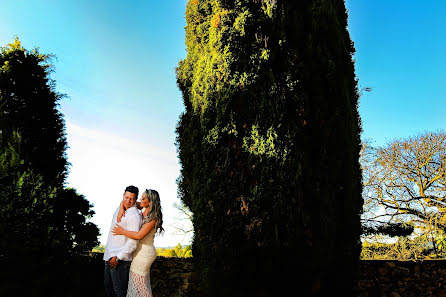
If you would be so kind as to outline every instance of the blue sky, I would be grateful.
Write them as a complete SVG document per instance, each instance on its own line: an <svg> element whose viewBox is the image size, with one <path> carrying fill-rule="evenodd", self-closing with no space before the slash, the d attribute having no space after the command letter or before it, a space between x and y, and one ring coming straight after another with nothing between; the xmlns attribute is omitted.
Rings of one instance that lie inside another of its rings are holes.
<svg viewBox="0 0 446 297"><path fill-rule="evenodd" d="M181 94L177 87L174 69L180 60L186 56L184 39L185 13L186 0L152 1L135 1L129 2L114 0L87 1L83 0L62 1L54 0L5 0L0 11L0 45L5 45L18 36L26 48L31 49L38 46L42 53L54 53L58 59L54 61L55 71L51 76L57 81L57 90L69 96L60 101L60 109L65 115L68 146L68 158L72 165L67 184L75 188L94 204L95 215L93 220L101 229L101 241L104 245L113 213L127 185L134 184L142 190L151 188L159 190L162 201L166 234L155 241L157 246L173 246L179 243L188 244L192 236L176 235L176 227L184 223L176 218L182 218L172 205L178 202L176 181L180 170L175 147L175 129L179 116L183 110Z"/></svg>
<svg viewBox="0 0 446 297"><path fill-rule="evenodd" d="M177 202L175 181L179 174L179 166L176 154L174 131L180 114L183 110L181 95L176 85L174 69L180 60L186 56L184 40L185 12L186 0L151 1L85 0L3 0L0 12L0 46L13 41L16 34L27 49L39 46L42 53L56 54L54 78L57 83L57 91L69 95L59 103L67 124L68 158L72 164L68 182L91 201L97 214L93 220L102 230L101 240L104 244L112 214L126 185L132 183L142 188L154 188L160 191L166 219L166 235L154 242L160 246L170 246L190 242L190 236L174 235L175 225L179 225L173 203ZM360 87L372 87L372 92L362 94L359 111L362 119L363 137L371 138L381 145L394 138L411 136L424 131L446 128L446 100L445 95L446 77L443 73L446 68L446 0L419 1L347 0L346 5L349 12L349 29L356 48L356 71Z"/></svg>
<svg viewBox="0 0 446 297"><path fill-rule="evenodd" d="M349 29L356 48L356 71L360 86L374 89L369 93L365 92L361 98L359 109L363 125L363 137L371 137L379 146L395 138L412 136L422 132L446 128L446 101L444 87L446 83L446 76L443 71L446 67L446 22L444 16L446 12L446 1L439 0L419 1L347 0L346 4L349 11Z"/></svg>
<svg viewBox="0 0 446 297"><path fill-rule="evenodd" d="M27 48L38 46L43 53L52 53L56 55L54 78L57 82L57 90L71 97L61 102L62 110L69 121L84 126L94 127L103 130L113 130L120 134L126 134L133 138L140 138L150 135L164 146L174 150L172 135L177 120L182 108L181 95L176 87L174 68L180 59L185 56L184 31L185 22L184 18L185 0L153 1L132 1L132 6L123 0L101 1L7 0L2 2L0 13L0 45L11 41L16 34Z"/></svg>

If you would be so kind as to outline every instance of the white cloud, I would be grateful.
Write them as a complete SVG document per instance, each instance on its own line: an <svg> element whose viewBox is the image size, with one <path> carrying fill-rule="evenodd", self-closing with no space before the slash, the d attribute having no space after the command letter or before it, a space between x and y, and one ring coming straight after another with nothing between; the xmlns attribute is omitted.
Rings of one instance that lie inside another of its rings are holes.
<svg viewBox="0 0 446 297"><path fill-rule="evenodd" d="M121 201L125 186L134 185L139 188L140 193L146 189L155 189L159 192L162 204L165 234L155 238L155 245L159 247L173 246L179 243L188 245L191 241L191 236L175 235L175 226L182 223L175 218L179 217L179 213L173 206L174 202L178 203L176 180L180 173L180 167L176 153L158 147L142 137L143 141L139 139L130 139L104 132L78 126L68 122L66 125L67 139L69 147L67 151L68 160L71 164L70 172L68 178L68 186L77 189L78 193L83 194L94 206L95 215L91 221L97 224L101 232L100 241L102 245L106 243L113 213Z"/></svg>

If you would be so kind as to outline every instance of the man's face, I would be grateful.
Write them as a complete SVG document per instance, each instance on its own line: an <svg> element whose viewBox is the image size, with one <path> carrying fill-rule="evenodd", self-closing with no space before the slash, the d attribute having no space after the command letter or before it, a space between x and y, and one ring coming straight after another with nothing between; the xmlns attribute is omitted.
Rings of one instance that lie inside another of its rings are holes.
<svg viewBox="0 0 446 297"><path fill-rule="evenodd" d="M125 209L127 209L131 207L135 204L136 200L137 199L136 194L126 191L123 196L123 205Z"/></svg>

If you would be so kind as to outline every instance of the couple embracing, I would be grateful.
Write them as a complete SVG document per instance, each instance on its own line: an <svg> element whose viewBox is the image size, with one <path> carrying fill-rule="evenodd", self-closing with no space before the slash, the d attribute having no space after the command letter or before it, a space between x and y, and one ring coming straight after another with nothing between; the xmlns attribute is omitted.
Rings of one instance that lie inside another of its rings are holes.
<svg viewBox="0 0 446 297"><path fill-rule="evenodd" d="M157 191L153 190L145 190L142 194L140 203L136 201L138 196L139 191L137 187L133 186L128 186L125 190L121 204L114 213L105 251L104 256L105 265L104 274L104 280L105 290L108 297L152 297L152 292L150 282L150 268L156 257L156 250L153 244L156 232L162 233L164 231L162 227L163 222L159 195Z"/></svg>

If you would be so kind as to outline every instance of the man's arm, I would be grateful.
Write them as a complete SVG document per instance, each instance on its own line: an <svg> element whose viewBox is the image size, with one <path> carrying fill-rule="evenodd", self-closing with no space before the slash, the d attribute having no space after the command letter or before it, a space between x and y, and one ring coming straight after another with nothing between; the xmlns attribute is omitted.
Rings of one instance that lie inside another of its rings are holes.
<svg viewBox="0 0 446 297"><path fill-rule="evenodd" d="M117 257L121 259L131 256L129 255L136 249L138 242L137 240L132 239L128 239L126 243L119 253ZM126 230L138 232L140 227L141 219L139 215L135 214L128 218L128 220L126 224Z"/></svg>

